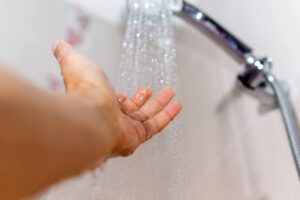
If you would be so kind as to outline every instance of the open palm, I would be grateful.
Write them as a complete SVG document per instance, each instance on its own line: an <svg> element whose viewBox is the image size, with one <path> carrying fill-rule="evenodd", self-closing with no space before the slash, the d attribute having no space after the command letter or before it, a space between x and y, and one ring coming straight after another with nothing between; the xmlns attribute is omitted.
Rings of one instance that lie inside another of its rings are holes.
<svg viewBox="0 0 300 200"><path fill-rule="evenodd" d="M114 126L114 131L118 138L116 148L114 152L115 156L126 156L131 154L143 143L162 130L174 119L181 109L181 104L175 101L171 101L176 93L169 87L163 88L152 98L152 92L150 88L146 87L139 88L133 96L129 98L120 93L115 93L105 75L97 65L88 58L74 50L69 44L63 41L57 41L53 48L55 56L60 64L67 92L78 94L84 97L89 101L96 101L100 108L105 110L109 113L106 117L110 126Z"/></svg>

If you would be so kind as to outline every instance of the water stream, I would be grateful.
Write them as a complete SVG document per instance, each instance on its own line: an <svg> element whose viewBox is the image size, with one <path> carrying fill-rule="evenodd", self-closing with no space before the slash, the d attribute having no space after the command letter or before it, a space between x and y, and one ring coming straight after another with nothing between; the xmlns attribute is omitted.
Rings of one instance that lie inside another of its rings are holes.
<svg viewBox="0 0 300 200"><path fill-rule="evenodd" d="M182 200L187 199L185 191L186 181L184 155L182 146L184 135L181 130L180 120L176 119L164 132L142 146L134 155L129 158L123 158L113 159L94 172L83 175L80 179L73 181L65 186L71 190L74 194L70 194L63 189L57 189L55 193L51 192L43 199L68 200L80 199L93 200ZM176 53L173 36L173 29L171 21L172 13L170 9L170 2L175 0L128 0L129 10L126 30L123 44L119 71L119 75L115 84L117 90L129 95L135 90L141 86L151 86L154 92L165 86L172 86L176 91L178 87L176 58Z"/></svg>
<svg viewBox="0 0 300 200"><path fill-rule="evenodd" d="M176 65L175 60L176 54L173 37L173 28L171 22L172 13L169 8L170 0L129 0L129 14L127 24L127 28L123 44L123 53L121 59L120 70L120 74L117 85L119 90L129 94L136 88L142 85L150 85L156 90L166 85L171 85L177 88Z"/></svg>
<svg viewBox="0 0 300 200"><path fill-rule="evenodd" d="M171 22L172 14L170 7L170 3L175 3L171 0L129 0L128 4L129 10L126 30L124 39L118 78L117 81L117 90L129 95L137 88L141 86L151 86L155 92L166 85L172 86L176 91L178 84L176 58L176 51L173 38L174 30ZM105 167L104 174L117 172L121 180L111 180L105 183L111 185L116 189L113 194L108 195L107 187L103 185L103 171L99 173L100 182L102 189L94 196L101 197L106 192L106 199L114 199L173 200L177 200L186 199L184 191L185 181L184 168L185 170L184 155L182 145L182 138L184 137L181 131L180 120L175 120L168 129L137 151L133 157L110 163ZM111 174L113 178L117 174ZM119 166L123 166L121 170ZM99 185L95 187L99 189Z"/></svg>

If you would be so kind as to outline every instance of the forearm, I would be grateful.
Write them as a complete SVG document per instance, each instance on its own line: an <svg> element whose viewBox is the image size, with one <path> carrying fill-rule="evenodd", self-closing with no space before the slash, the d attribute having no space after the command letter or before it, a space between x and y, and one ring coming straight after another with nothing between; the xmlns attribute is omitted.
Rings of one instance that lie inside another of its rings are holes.
<svg viewBox="0 0 300 200"><path fill-rule="evenodd" d="M107 127L107 116L106 112L95 112L96 104L89 99L73 95L66 95L55 93L46 92L36 88L6 73L0 72L0 159L0 195L9 194L16 194L12 199L21 195L28 195L64 178L80 173L82 170L93 166L98 159L104 159L110 156L115 142L113 137L108 133L115 130L111 127ZM4 196L0 199L9 199L12 197Z"/></svg>
<svg viewBox="0 0 300 200"><path fill-rule="evenodd" d="M175 101L171 101L175 94L171 88L167 87L159 91L155 97L151 98L151 90L146 87L136 92L132 97L128 98L121 94L117 95L118 100L105 75L94 62L76 51L67 43L63 41L57 41L53 47L54 54L59 62L67 91L78 94L70 95L46 92L34 87L7 73L0 71L0 199L13 200L30 195L60 180L79 173L112 156L126 156L131 154L142 144L151 138L167 126L181 110L181 104Z"/></svg>

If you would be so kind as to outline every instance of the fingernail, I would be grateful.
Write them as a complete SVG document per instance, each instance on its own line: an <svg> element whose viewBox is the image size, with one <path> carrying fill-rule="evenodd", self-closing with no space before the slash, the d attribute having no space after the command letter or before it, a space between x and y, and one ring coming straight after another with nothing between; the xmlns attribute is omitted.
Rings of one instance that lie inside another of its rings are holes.
<svg viewBox="0 0 300 200"><path fill-rule="evenodd" d="M180 111L183 107L182 103L178 101L174 101L174 103L179 109Z"/></svg>
<svg viewBox="0 0 300 200"><path fill-rule="evenodd" d="M162 97L168 99L166 98L171 98L175 96L175 91L170 87L165 87L162 91Z"/></svg>
<svg viewBox="0 0 300 200"><path fill-rule="evenodd" d="M123 97L119 97L118 100L119 103L124 103L126 101L126 97L122 96Z"/></svg>
<svg viewBox="0 0 300 200"><path fill-rule="evenodd" d="M140 93L138 96L137 94L137 99L142 102L145 101L146 97L146 93L144 92Z"/></svg>
<svg viewBox="0 0 300 200"><path fill-rule="evenodd" d="M60 62L61 59L67 54L74 49L73 48L69 43L68 43L62 40L59 40L55 42L53 46L54 52L53 52L58 61Z"/></svg>
<svg viewBox="0 0 300 200"><path fill-rule="evenodd" d="M55 52L57 48L58 47L60 42L62 42L60 40L56 40L53 44L52 49L53 52Z"/></svg>

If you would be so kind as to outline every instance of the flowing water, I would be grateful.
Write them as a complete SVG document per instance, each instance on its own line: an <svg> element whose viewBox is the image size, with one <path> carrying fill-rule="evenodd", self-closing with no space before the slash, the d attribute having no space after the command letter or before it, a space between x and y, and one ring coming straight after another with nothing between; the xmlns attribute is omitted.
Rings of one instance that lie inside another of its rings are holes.
<svg viewBox="0 0 300 200"><path fill-rule="evenodd" d="M120 74L117 85L119 90L129 94L136 88L142 85L150 85L156 90L166 85L171 85L177 88L176 67L175 58L176 54L173 39L173 28L171 22L171 18L172 14L169 8L170 0L131 0L129 3L129 13L125 38L123 44L123 52L120 67Z"/></svg>
<svg viewBox="0 0 300 200"><path fill-rule="evenodd" d="M173 35L173 29L171 21L172 13L170 9L171 0L129 0L129 11L125 36L123 44L123 51L121 59L119 76L117 80L117 90L129 95L136 89L141 86L151 86L155 92L166 85L172 86L175 90L179 87L176 72L177 67L175 62L176 54ZM146 144L141 149L137 151L133 157L110 163L99 174L99 184L94 185L98 192L94 193L96 197L104 197L107 199L118 199L169 200L178 200L185 199L184 187L185 183L184 176L184 154L181 147L183 135L181 132L180 120L175 120L172 124L165 132ZM107 173L112 173L111 177L119 176L120 180L107 180ZM115 189L113 193L108 192L109 185Z"/></svg>
<svg viewBox="0 0 300 200"><path fill-rule="evenodd" d="M82 190L87 193L84 199L91 200L155 200L180 200L187 199L184 187L186 184L184 154L182 146L184 136L181 131L180 120L176 119L164 132L142 146L134 155L129 158L121 158L111 160L95 172L86 175L73 184L74 192L82 196L83 191L79 192L75 189ZM171 21L172 13L170 9L171 0L128 0L129 11L121 58L119 74L116 84L116 89L128 95L141 86L151 86L154 92L165 86L172 86L176 91L178 87L178 81L176 73L177 66L175 61L176 53L173 36L173 29ZM55 196L49 195L47 199L65 199L70 199L67 194L61 194Z"/></svg>
<svg viewBox="0 0 300 200"><path fill-rule="evenodd" d="M173 28L171 20L173 14L170 9L170 5L176 3L171 0L129 0L129 12L126 31L123 46L123 52L121 57L120 70L116 88L129 96L137 88L144 85L153 87L154 92L167 85L171 86L177 91L178 85L176 58L176 52L173 35ZM175 199L177 200L184 199L184 192L183 188L185 180L183 178L184 158L181 146L182 142L180 138L182 137L180 122L175 120L171 126L156 141L151 141L150 146L153 150L148 151L146 150L136 157L141 163L146 159L152 159L152 165L153 180L142 180L149 182L153 181L153 184L160 185L161 191L151 192L143 199ZM158 157L148 158L150 153L156 153ZM159 180L163 177L168 177L164 180ZM130 198L135 199L134 195Z"/></svg>

